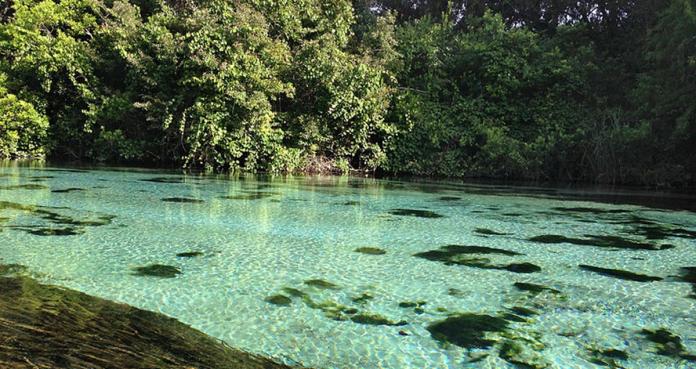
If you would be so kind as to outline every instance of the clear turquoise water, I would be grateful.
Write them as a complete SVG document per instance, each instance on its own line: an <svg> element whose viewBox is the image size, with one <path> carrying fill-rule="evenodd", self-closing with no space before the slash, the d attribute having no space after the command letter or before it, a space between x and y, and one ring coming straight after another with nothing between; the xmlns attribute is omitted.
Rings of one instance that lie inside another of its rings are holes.
<svg viewBox="0 0 696 369"><path fill-rule="evenodd" d="M330 177L237 178L184 176L143 171L96 170L77 172L8 164L0 170L0 263L26 264L32 275L43 281L170 315L235 347L294 363L321 368L515 368L499 354L505 342L515 342L524 351L515 358L553 368L596 368L593 351L614 349L626 352L628 359L601 357L625 368L694 368L696 363L684 358L696 353L696 300L690 284L681 281L682 267L696 267L695 213L630 205L569 200L536 188L517 193L515 189L480 186L433 185ZM427 327L451 316L470 313L500 317L516 306L531 308L539 314L508 323L507 331L483 333L492 344L486 348L465 347L435 339ZM558 235L583 239L593 236L616 236L651 245L673 245L660 250L629 249L565 243L540 243L527 240L539 235ZM449 264L413 255L453 244L482 246L513 251L521 255L479 254L454 256ZM640 331L664 329L681 338L680 353L660 353L660 347ZM579 268L580 263L664 278L660 281L642 282L615 278ZM137 275L132 269L153 264L176 266L182 273L171 279ZM372 325L349 320L357 314L378 315L399 325ZM648 240L640 231L640 222L671 231L664 238ZM515 281L540 284L559 291L534 294L515 288ZM530 273L514 273L503 266L530 262L542 270ZM421 217L395 213L394 209L428 210L443 217ZM488 258L485 268L461 265L463 258ZM267 302L267 298L280 293L292 299L287 307ZM376 256L353 251L360 247L377 247L387 252ZM317 278L336 285L331 290L304 283ZM422 310L400 307L398 303L423 301ZM199 203L161 201L168 198L200 199ZM306 297L293 297L283 288L298 288ZM201 251L198 257L177 257L180 252ZM496 231L505 235L477 234L476 228ZM174 183L143 181L160 177L172 179ZM367 292L373 299L352 301ZM326 306L342 306L340 315ZM46 235L59 229L68 235ZM31 211L16 204L37 206Z"/></svg>

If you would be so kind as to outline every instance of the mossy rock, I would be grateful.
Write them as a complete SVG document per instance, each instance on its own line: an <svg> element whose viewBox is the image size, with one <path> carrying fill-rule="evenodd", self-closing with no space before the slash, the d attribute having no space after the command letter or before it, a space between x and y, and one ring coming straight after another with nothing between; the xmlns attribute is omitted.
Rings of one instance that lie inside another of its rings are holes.
<svg viewBox="0 0 696 369"><path fill-rule="evenodd" d="M158 264L154 264L146 266L138 267L133 268L134 273L132 274L139 276L155 277L162 278L174 278L182 273L180 269L176 267L168 265Z"/></svg>
<svg viewBox="0 0 696 369"><path fill-rule="evenodd" d="M370 255L382 255L386 254L386 251L382 249L374 247L360 247L353 250L356 252L365 254Z"/></svg>
<svg viewBox="0 0 696 369"><path fill-rule="evenodd" d="M27 272L28 268L27 266L19 264L0 264L0 276L7 276L21 274Z"/></svg>
<svg viewBox="0 0 696 369"><path fill-rule="evenodd" d="M0 278L0 337L4 337L0 354L0 365L4 368L22 369L45 368L87 368L110 369L134 368L153 369L212 368L229 369L278 369L291 368L266 358L235 349L180 322L164 315L105 300L67 289L39 284L28 277L16 278Z"/></svg>
<svg viewBox="0 0 696 369"><path fill-rule="evenodd" d="M508 326L508 321L500 317L483 314L466 313L449 317L444 320L431 324L427 328L433 338L444 343L449 343L469 349L474 348L489 348L495 341L486 337L486 333L491 332L502 332L506 330Z"/></svg>
<svg viewBox="0 0 696 369"><path fill-rule="evenodd" d="M542 356L519 342L511 340L505 340L500 347L499 354L502 359L512 364L521 369L541 369L548 368L550 365L544 360Z"/></svg>
<svg viewBox="0 0 696 369"><path fill-rule="evenodd" d="M368 293L364 293L359 296L354 297L351 299L354 303L363 304L368 301L374 299L374 296Z"/></svg>

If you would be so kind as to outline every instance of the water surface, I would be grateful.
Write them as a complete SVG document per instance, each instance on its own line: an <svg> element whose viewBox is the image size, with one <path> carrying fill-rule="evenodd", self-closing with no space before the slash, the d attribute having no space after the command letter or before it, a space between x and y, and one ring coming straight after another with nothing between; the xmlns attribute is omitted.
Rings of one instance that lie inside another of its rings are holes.
<svg viewBox="0 0 696 369"><path fill-rule="evenodd" d="M21 264L38 280L170 315L235 347L290 363L320 368L502 368L524 367L577 368L688 368L696 366L696 268L696 249L696 213L683 210L644 207L627 201L593 202L552 189L417 183L329 177L202 177L141 170L93 170L7 165L0 169L0 264Z"/></svg>

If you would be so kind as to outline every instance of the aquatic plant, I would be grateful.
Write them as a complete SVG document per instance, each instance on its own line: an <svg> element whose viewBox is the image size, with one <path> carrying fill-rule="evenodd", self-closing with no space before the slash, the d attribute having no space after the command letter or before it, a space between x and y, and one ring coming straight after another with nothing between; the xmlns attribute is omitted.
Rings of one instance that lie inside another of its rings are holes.
<svg viewBox="0 0 696 369"><path fill-rule="evenodd" d="M374 247L360 247L353 250L356 252L371 255L381 255L386 254L386 251L382 249Z"/></svg>
<svg viewBox="0 0 696 369"><path fill-rule="evenodd" d="M428 210L410 209L396 208L398 209L392 209L389 213L393 215L402 216L408 216L424 218L441 218L445 216Z"/></svg>
<svg viewBox="0 0 696 369"><path fill-rule="evenodd" d="M486 337L486 333L491 332L501 332L507 329L508 325L508 321L502 318L485 314L479 314L467 313L448 317L444 320L430 324L427 328L433 338L441 342L450 343L467 349L476 348L489 348L495 341Z"/></svg>
<svg viewBox="0 0 696 369"><path fill-rule="evenodd" d="M4 186L0 186L0 190L39 190L48 189L49 187L44 185L33 183L29 184L12 185Z"/></svg>
<svg viewBox="0 0 696 369"><path fill-rule="evenodd" d="M73 367L96 368L151 368L170 369L193 368L284 369L291 369L270 359L241 351L208 336L168 316L91 296L65 288L42 285L28 277L14 278L0 278L0 336L12 338L3 340L0 352L0 362L4 368L56 368Z"/></svg>
<svg viewBox="0 0 696 369"><path fill-rule="evenodd" d="M0 264L0 276L5 276L18 274L25 273L28 269L28 267L24 265L18 264Z"/></svg>
<svg viewBox="0 0 696 369"><path fill-rule="evenodd" d="M628 280L642 282L659 281L664 278L658 277L650 276L617 269L604 268L582 264L580 264L579 267L581 269L593 272L603 275L625 280Z"/></svg>
<svg viewBox="0 0 696 369"><path fill-rule="evenodd" d="M180 269L176 267L168 265L158 264L146 265L148 266L137 267L133 268L134 273L132 274L139 276L143 276L163 278L174 278L178 275L182 273Z"/></svg>
<svg viewBox="0 0 696 369"><path fill-rule="evenodd" d="M355 323L369 325L377 325L398 326L402 326L408 323L404 321L395 322L388 319L382 316L377 314L367 313L361 313L350 317L350 320Z"/></svg>

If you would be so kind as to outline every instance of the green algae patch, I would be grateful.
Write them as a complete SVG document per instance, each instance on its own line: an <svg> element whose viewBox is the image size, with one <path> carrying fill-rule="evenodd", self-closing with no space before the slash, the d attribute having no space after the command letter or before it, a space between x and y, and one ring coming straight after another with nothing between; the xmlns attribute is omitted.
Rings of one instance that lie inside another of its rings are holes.
<svg viewBox="0 0 696 369"><path fill-rule="evenodd" d="M548 244L556 244L567 243L584 246L592 246L606 248L628 249L641 250L663 250L673 248L673 245L665 244L659 245L648 243L635 241L615 236L591 235L584 235L588 238L573 238L560 235L542 235L529 238L528 240L534 242Z"/></svg>
<svg viewBox="0 0 696 369"><path fill-rule="evenodd" d="M273 295L266 298L265 301L271 304L279 306L289 306L292 302L292 300L288 297L284 295L276 294L278 295Z"/></svg>
<svg viewBox="0 0 696 369"><path fill-rule="evenodd" d="M602 275L616 278L620 279L641 282L661 281L664 278L645 275L617 269L603 268L584 264L580 264L578 268L588 271L594 272Z"/></svg>
<svg viewBox="0 0 696 369"><path fill-rule="evenodd" d="M476 228L474 231L475 233L483 235L490 235L494 236L499 235L508 235L508 233L506 233L500 232L485 228Z"/></svg>
<svg viewBox="0 0 696 369"><path fill-rule="evenodd" d="M320 279L310 279L303 282L307 285L321 289L327 289L336 290L341 289L337 285L327 281Z"/></svg>
<svg viewBox="0 0 696 369"><path fill-rule="evenodd" d="M147 266L137 267L133 268L134 275L141 276L151 277L166 278L174 278L182 273L180 269L176 267L168 265L158 264L153 264Z"/></svg>
<svg viewBox="0 0 696 369"><path fill-rule="evenodd" d="M0 337L4 337L0 354L0 365L4 368L24 369L47 368L150 368L173 369L193 368L280 369L291 368L266 358L235 349L180 322L164 315L135 308L127 305L98 298L64 288L42 285L29 278L0 278Z"/></svg>
<svg viewBox="0 0 696 369"><path fill-rule="evenodd" d="M83 188L79 188L73 187L71 188L59 189L50 191L53 193L63 193L80 192L87 191Z"/></svg>
<svg viewBox="0 0 696 369"><path fill-rule="evenodd" d="M393 215L402 216L407 216L423 218L441 218L445 216L428 210L410 209L398 208L396 209L392 209L389 213Z"/></svg>
<svg viewBox="0 0 696 369"><path fill-rule="evenodd" d="M688 361L696 362L696 355L688 353L682 342L681 337L663 328L655 330L643 329L640 332L644 337L655 344L657 350L657 354L665 356L680 358L684 359Z"/></svg>
<svg viewBox="0 0 696 369"><path fill-rule="evenodd" d="M178 197L170 197L168 198L163 198L160 200L164 202L181 203L204 203L204 200L192 198Z"/></svg>
<svg viewBox="0 0 696 369"><path fill-rule="evenodd" d="M486 337L487 332L502 332L506 330L508 326L508 321L499 317L483 314L476 314L468 313L449 317L444 320L436 322L428 326L427 329L433 338L440 342L453 344L467 349L476 348L489 348L496 342Z"/></svg>
<svg viewBox="0 0 696 369"><path fill-rule="evenodd" d="M361 314L354 315L350 317L350 320L355 323L367 325L375 325L398 326L402 326L408 323L404 321L395 322L388 319L382 316L377 314L365 313L359 313Z"/></svg>
<svg viewBox="0 0 696 369"><path fill-rule="evenodd" d="M522 291L529 292L533 294L539 294L543 292L547 291L554 294L559 294L560 291L543 285L531 283L523 282L514 282L514 287Z"/></svg>
<svg viewBox="0 0 696 369"><path fill-rule="evenodd" d="M191 258L198 257L203 255L203 253L199 251L190 251L192 252L187 252L177 253L176 256L180 258Z"/></svg>
<svg viewBox="0 0 696 369"><path fill-rule="evenodd" d="M356 252L371 255L382 255L386 254L386 251L382 249L374 247L360 247L353 250Z"/></svg>

